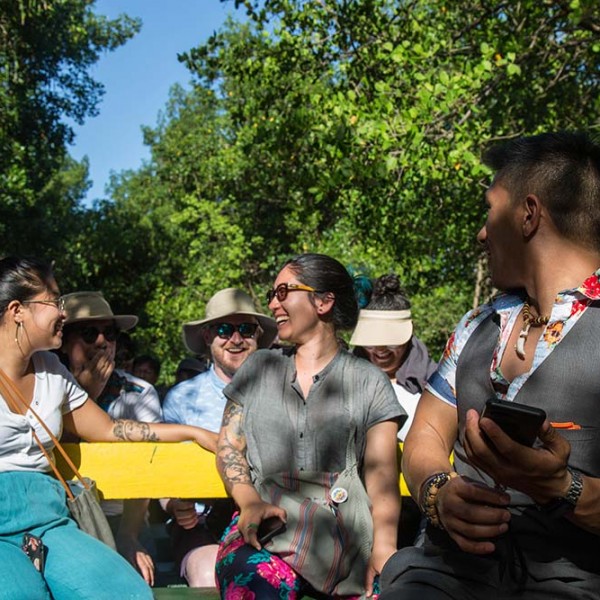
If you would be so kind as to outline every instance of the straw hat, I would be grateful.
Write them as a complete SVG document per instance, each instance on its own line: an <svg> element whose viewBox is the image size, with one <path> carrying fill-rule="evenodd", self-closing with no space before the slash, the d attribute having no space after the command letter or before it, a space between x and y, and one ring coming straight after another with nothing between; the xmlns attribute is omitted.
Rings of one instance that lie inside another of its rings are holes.
<svg viewBox="0 0 600 600"><path fill-rule="evenodd" d="M411 310L396 311L392 310L375 310L361 309L359 315L359 319L350 341L350 345L357 346L374 346L403 345L409 341L413 333L413 324L411 318Z"/></svg>
<svg viewBox="0 0 600 600"><path fill-rule="evenodd" d="M83 291L64 295L65 309L66 315L65 326L82 321L90 321L111 320L115 322L117 326L121 331L126 331L134 327L138 321L138 317L133 315L114 315L109 304L103 296L101 292L93 291Z"/></svg>
<svg viewBox="0 0 600 600"><path fill-rule="evenodd" d="M218 292L211 297L206 306L206 317L201 320L189 322L183 325L183 338L185 346L192 352L199 355L207 355L208 348L201 330L207 325L233 315L246 315L255 317L261 325L263 333L257 341L258 348L269 348L277 335L277 328L275 320L256 311L254 304L250 296L243 291L235 288L228 288Z"/></svg>

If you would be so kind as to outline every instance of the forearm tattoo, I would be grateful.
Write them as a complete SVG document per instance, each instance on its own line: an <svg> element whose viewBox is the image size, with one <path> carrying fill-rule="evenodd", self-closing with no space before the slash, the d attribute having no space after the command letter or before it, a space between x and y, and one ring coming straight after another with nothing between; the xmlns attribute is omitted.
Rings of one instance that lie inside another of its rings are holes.
<svg viewBox="0 0 600 600"><path fill-rule="evenodd" d="M228 491L236 484L242 483L247 484L252 484L249 467L245 456L246 448L246 437L241 427L242 415L242 407L232 402L228 401L225 407L222 424L222 431L217 450L217 466Z"/></svg>
<svg viewBox="0 0 600 600"><path fill-rule="evenodd" d="M138 442L156 442L161 440L156 433L152 432L149 424L125 419L115 419L114 421L113 433L115 437L123 441Z"/></svg>

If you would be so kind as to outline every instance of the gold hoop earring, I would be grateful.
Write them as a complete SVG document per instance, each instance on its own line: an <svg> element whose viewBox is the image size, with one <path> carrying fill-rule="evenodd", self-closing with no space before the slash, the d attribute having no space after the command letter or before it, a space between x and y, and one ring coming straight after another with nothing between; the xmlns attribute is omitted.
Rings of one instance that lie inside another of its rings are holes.
<svg viewBox="0 0 600 600"><path fill-rule="evenodd" d="M18 321L15 336L15 341L22 355L23 351L20 343L19 336L21 331L22 333L23 323Z"/></svg>

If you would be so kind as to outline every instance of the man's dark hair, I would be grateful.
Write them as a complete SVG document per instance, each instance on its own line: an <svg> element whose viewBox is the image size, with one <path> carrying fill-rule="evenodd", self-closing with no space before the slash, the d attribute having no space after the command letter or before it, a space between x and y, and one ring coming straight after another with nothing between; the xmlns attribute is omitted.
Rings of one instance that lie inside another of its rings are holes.
<svg viewBox="0 0 600 600"><path fill-rule="evenodd" d="M529 194L536 195L547 209L558 232L565 238L585 245L595 250L600 250L600 145L585 133L559 132L519 138L501 145L492 147L484 153L483 162L496 172L495 181L508 191L513 202L523 199Z"/></svg>

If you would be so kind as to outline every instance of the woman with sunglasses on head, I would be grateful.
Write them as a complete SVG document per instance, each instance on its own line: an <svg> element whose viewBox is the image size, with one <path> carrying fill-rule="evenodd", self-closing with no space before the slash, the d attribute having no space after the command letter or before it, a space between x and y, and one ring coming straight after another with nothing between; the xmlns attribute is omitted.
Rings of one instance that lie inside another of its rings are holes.
<svg viewBox="0 0 600 600"><path fill-rule="evenodd" d="M407 418L395 398L388 378L377 368L341 349L337 332L354 328L359 312L351 276L337 260L321 254L303 254L285 263L266 299L277 323L279 339L291 346L285 349L258 351L244 363L224 392L227 399L217 450L217 465L227 488L241 510L222 539L217 564L217 576L222 598L301 598L305 593L325 598L372 596L375 578L396 548L397 523L400 511L397 458L397 427ZM299 481L311 474L333 486L337 475L346 471L352 461L357 465L362 493L336 486L327 491L322 506L311 503L306 512L320 519L332 513L336 519L351 507L358 513L366 512L374 533L353 526L352 519L332 526L333 556L317 557L319 543L308 549L295 544L300 538L307 543L310 536L325 535L306 514L290 514L280 506ZM276 516L287 524L295 550L269 552L284 539L283 533L261 546L262 522ZM293 482L287 488L269 487L268 480ZM366 558L351 543L366 540Z"/></svg>
<svg viewBox="0 0 600 600"><path fill-rule="evenodd" d="M89 441L177 441L192 440L214 451L216 436L202 429L189 426L144 423L123 419L113 419L94 403L52 351L61 347L65 317L64 302L50 266L44 262L30 258L8 257L0 260L0 377L3 392L0 396L0 575L3 598L36 600L43 599L68 600L82 598L152 598L151 589L125 559L101 542L79 530L69 513L62 485L52 476L49 461L36 442L37 437L48 454L53 452L53 442L37 417L41 418L55 437L60 437L63 427L73 435ZM40 572L22 549L24 533L40 541L46 549L45 567ZM104 329L101 335L112 335Z"/></svg>

